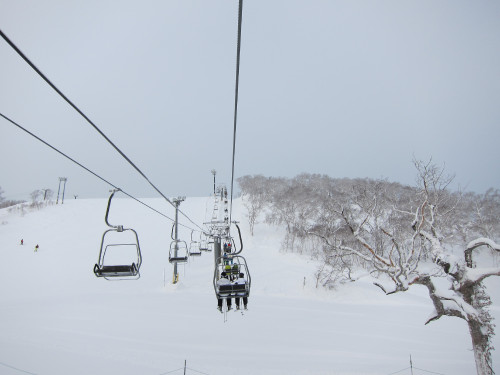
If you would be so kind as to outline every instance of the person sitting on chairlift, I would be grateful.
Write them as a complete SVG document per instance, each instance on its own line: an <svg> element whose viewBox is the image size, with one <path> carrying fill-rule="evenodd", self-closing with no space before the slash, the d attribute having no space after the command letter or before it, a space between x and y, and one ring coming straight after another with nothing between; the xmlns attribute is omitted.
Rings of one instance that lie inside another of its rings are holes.
<svg viewBox="0 0 500 375"><path fill-rule="evenodd" d="M237 293L235 300L236 309L239 310L240 308L240 298L244 299L243 300L244 309L247 310L248 298L246 295L246 292L242 293ZM245 278L243 273L239 273L239 278L235 281L235 285L246 285L247 282Z"/></svg>
<svg viewBox="0 0 500 375"><path fill-rule="evenodd" d="M217 285L219 286L224 285L230 285L231 283L228 278L226 273L224 272L221 273L221 278L217 281ZM218 310L222 312L223 299L222 298L218 298ZM226 298L227 302L228 311L231 310L231 299L230 295Z"/></svg>
<svg viewBox="0 0 500 375"><path fill-rule="evenodd" d="M233 264L230 271L230 280L233 281L234 281L238 279L239 269L238 264Z"/></svg>

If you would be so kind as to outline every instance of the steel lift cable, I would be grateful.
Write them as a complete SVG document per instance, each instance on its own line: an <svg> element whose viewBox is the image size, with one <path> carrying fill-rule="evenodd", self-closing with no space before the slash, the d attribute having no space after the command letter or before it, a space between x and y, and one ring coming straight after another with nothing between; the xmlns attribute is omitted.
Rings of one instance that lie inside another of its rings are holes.
<svg viewBox="0 0 500 375"><path fill-rule="evenodd" d="M233 138L232 164L231 181L230 205L229 214L229 224L231 223L232 219L233 196L234 182L235 157L236 145L237 116L238 104L239 82L240 57L241 41L242 10L243 6L243 0L239 0L238 15L238 22L237 45L236 74L235 87L235 94L234 115Z"/></svg>
<svg viewBox="0 0 500 375"><path fill-rule="evenodd" d="M119 189L122 193L148 208L164 217L173 222L173 219L152 207L143 202L115 185L94 172L83 165L48 143L36 135L6 116L0 112L0 116L9 122L33 137L66 158L109 185L115 189ZM193 230L195 229L182 224L178 224L184 227Z"/></svg>
<svg viewBox="0 0 500 375"><path fill-rule="evenodd" d="M161 192L149 179L116 145L70 100L42 73L12 41L5 35L0 28L0 35L20 56L44 81L50 86L72 107L106 140L140 175L153 187L155 191L174 207L175 207L174 203ZM180 210L178 211L193 224L200 229L203 229Z"/></svg>

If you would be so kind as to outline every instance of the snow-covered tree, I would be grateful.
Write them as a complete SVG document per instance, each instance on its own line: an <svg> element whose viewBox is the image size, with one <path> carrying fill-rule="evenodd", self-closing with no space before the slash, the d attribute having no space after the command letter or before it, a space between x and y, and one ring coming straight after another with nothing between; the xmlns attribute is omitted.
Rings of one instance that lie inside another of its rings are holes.
<svg viewBox="0 0 500 375"><path fill-rule="evenodd" d="M243 205L247 208L247 214L251 235L254 236L254 228L259 216L262 212L269 200L269 196L267 186L267 178L261 175L254 176L244 176L237 179L242 192Z"/></svg>
<svg viewBox="0 0 500 375"><path fill-rule="evenodd" d="M51 189L43 189L43 200L46 201L46 200L49 201L51 200L54 194L54 191Z"/></svg>
<svg viewBox="0 0 500 375"><path fill-rule="evenodd" d="M43 198L43 192L41 190L37 189L30 193L30 194L32 201L33 204L37 203L42 196Z"/></svg>
<svg viewBox="0 0 500 375"><path fill-rule="evenodd" d="M3 196L4 192L2 188L0 186L0 208L3 208L13 206L19 203L21 203L24 201L6 199Z"/></svg>
<svg viewBox="0 0 500 375"><path fill-rule="evenodd" d="M266 219L267 223L285 225L286 231L283 247L285 251L289 250L302 252L306 233L306 228L316 221L318 213L317 207L318 197L330 180L328 177L319 175L309 174L301 174L290 180L281 178L272 180L270 191L270 205L272 209L267 212Z"/></svg>
<svg viewBox="0 0 500 375"><path fill-rule="evenodd" d="M414 161L418 173L417 186L411 187L383 180L357 179L334 179L318 175L302 174L292 179L278 178L260 178L246 184L248 192L265 195L267 200L266 219L268 223L284 225L286 229L283 249L302 252L305 247L322 262L315 277L317 286L333 287L338 281L353 280L357 269L367 270L379 280L375 283L387 294L406 291L413 285L426 286L435 311L426 323L434 322L443 316L459 317L467 322L473 345L478 375L492 375L491 340L494 334L494 326L488 308L491 302L482 283L485 278L500 274L500 267L492 267L491 258L500 253L498 242L500 235L500 192L492 188L484 194L450 192L449 185L453 178L445 175L444 170L432 164Z"/></svg>
<svg viewBox="0 0 500 375"><path fill-rule="evenodd" d="M491 302L482 283L485 278L492 276L500 276L500 267L480 266L475 260L475 254L488 248L494 252L500 252L500 246L494 241L499 232L498 211L500 204L495 204L498 195L493 190L481 197L449 192L448 187L452 179L444 175L444 170L432 164L416 161L419 182L417 188L393 189L390 184L381 182L354 186L347 199L331 197L330 203L318 207L322 212L317 221L309 230L310 234L323 239L326 254L333 259L356 259L361 265L381 279L376 284L387 294L406 291L413 285L421 284L427 288L435 310L426 324L445 316L451 316L463 319L468 323L478 375L492 375L491 339L494 334L494 326L488 308ZM447 287L443 289L442 280L446 281Z"/></svg>
<svg viewBox="0 0 500 375"><path fill-rule="evenodd" d="M483 237L484 233L492 236L498 232L498 219L494 222L489 221L485 228L484 215L489 216L484 209L475 210L467 215L454 215L454 211L459 211L454 207L446 207L443 211L439 205L439 196L444 194L439 183L442 174L435 166L428 164L416 163L419 172L421 184L422 204L415 212L412 228L428 245L434 263L440 267L448 281L449 287L445 290L437 288L430 274L422 273L415 283L421 284L427 287L435 308L435 313L427 322L436 320L443 316L454 316L463 319L467 322L472 341L478 375L486 375L493 374L491 353L492 349L491 340L494 334L494 326L487 307L492 303L482 283L485 278L492 276L500 276L500 267L476 267L474 255L489 248L496 252L500 252L500 247L493 238ZM464 232L469 233L469 240L465 246L461 246L459 256L449 246L443 233L441 221L447 223L447 230L452 236L454 232ZM480 207L482 202L479 198L474 206ZM498 210L498 206L492 205L491 210ZM452 225L451 220L458 224Z"/></svg>

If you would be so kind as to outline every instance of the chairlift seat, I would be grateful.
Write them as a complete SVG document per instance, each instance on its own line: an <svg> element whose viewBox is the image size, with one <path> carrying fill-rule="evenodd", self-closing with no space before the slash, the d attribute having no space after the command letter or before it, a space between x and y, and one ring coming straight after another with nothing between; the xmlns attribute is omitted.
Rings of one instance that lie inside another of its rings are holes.
<svg viewBox="0 0 500 375"><path fill-rule="evenodd" d="M234 292L245 291L246 289L246 285L244 284L229 284L225 285L220 285L219 287L219 291L222 292Z"/></svg>
<svg viewBox="0 0 500 375"><path fill-rule="evenodd" d="M170 263L179 263L186 262L188 261L188 257L186 256L182 257L170 257L169 260Z"/></svg>
<svg viewBox="0 0 500 375"><path fill-rule="evenodd" d="M130 264L132 265L106 265L100 266L96 263L94 267L94 272L97 277L115 277L138 276L139 271L135 263Z"/></svg>
<svg viewBox="0 0 500 375"><path fill-rule="evenodd" d="M221 295L232 296L241 295L245 296L246 293L247 295L247 284L225 284L223 285L219 285L218 290L218 294Z"/></svg>

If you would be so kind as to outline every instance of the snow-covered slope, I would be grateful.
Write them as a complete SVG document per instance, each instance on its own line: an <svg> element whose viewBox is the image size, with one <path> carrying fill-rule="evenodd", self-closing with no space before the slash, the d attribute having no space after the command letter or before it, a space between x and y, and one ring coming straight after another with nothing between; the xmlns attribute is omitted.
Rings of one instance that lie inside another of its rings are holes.
<svg viewBox="0 0 500 375"><path fill-rule="evenodd" d="M257 224L254 238L248 234L241 201L235 200L233 219L241 219L245 246L242 255L246 257L252 276L252 289L247 313L229 312L226 320L218 311L212 285L214 255L208 252L180 267L180 283L171 285L172 267L168 262L171 222L132 200L114 199L109 222L134 228L138 232L143 258L140 280L134 281L108 281L94 277L92 269L97 260L102 233L107 229L104 218L107 200L97 200L66 200L63 205L55 205L23 215L0 209L0 246L2 265L0 276L0 374L77 375L95 374L150 375L183 373L184 361L187 360L188 374L335 374L390 374L409 367L409 356L413 356L414 374L425 373L417 368L444 374L467 375L476 373L466 324L461 320L448 318L423 326L432 309L424 289L418 288L400 295L385 296L369 282L360 281L329 292L315 288L314 275L316 263L306 257L280 253L281 232L278 228ZM211 204L208 198L188 198L181 206L182 210L199 224L207 219ZM161 199L148 199L146 203L173 217L173 209ZM499 320L498 280L491 280L489 286L495 290L492 314ZM181 236L189 242L190 231L182 228ZM495 368L500 372L500 357L494 353ZM41 247L37 253L33 251L36 243Z"/></svg>

